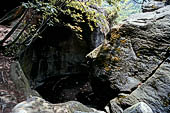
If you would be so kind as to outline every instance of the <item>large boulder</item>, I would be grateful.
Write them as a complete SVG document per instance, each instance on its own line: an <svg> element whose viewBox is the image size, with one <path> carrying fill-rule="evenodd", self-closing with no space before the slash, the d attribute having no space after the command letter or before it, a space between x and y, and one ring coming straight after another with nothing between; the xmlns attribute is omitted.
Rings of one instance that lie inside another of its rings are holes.
<svg viewBox="0 0 170 113"><path fill-rule="evenodd" d="M103 111L99 111L95 109L91 108L88 108L88 107L84 105L79 102L74 101L70 101L65 103L56 104L52 104L46 101L45 100L38 97L33 97L31 98L30 98L25 101L20 103L13 108L12 113L106 113Z"/></svg>
<svg viewBox="0 0 170 113"><path fill-rule="evenodd" d="M86 56L92 58L92 66L93 70L92 71L93 75L92 79L92 83L94 90L99 91L101 95L105 95L108 91L109 87L112 92L114 92L110 95L115 96L121 92L130 94L134 90L142 83L146 81L150 77L151 77L168 55L168 49L170 45L169 43L170 39L170 25L169 27L170 19L170 6L166 6L157 10L153 12L150 12L135 14L131 16L122 24L114 27L110 33L107 37L107 39L98 52L94 51L96 53ZM102 88L103 84L109 84ZM90 57L92 56L98 56L96 57Z"/></svg>
<svg viewBox="0 0 170 113"><path fill-rule="evenodd" d="M169 98L170 94L170 69L169 71L170 65L170 57L168 57L159 67L147 81L140 86L134 91L129 95L123 98L119 98L120 105L123 106L128 106L133 105L139 102L144 102L152 109L154 113L169 113L170 111L170 96Z"/></svg>

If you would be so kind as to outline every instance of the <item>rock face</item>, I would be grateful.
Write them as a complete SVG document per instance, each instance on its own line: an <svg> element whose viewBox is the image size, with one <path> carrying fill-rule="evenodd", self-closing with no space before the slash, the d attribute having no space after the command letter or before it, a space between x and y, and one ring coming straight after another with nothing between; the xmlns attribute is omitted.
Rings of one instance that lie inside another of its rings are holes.
<svg viewBox="0 0 170 113"><path fill-rule="evenodd" d="M92 108L89 108L82 104L78 102L74 101L70 101L65 103L55 104L51 104L43 99L42 99L38 97L33 97L28 99L26 100L28 101L23 101L25 102L20 103L13 108L12 113L104 113L106 112L96 110Z"/></svg>
<svg viewBox="0 0 170 113"><path fill-rule="evenodd" d="M169 98L170 92L170 69L169 71L170 65L170 57L168 57L164 62L164 63L160 65L160 66L152 76L144 83L138 88L134 91L128 96L124 98L120 99L120 103L123 105L132 105L137 103L141 101L145 102L146 103L150 106L154 113L169 113L170 111L170 106L169 101L170 103L170 96Z"/></svg>
<svg viewBox="0 0 170 113"><path fill-rule="evenodd" d="M11 57L8 57L4 56L1 52L0 54L0 113L10 113L13 107L20 102L21 102L26 99L25 95L23 94L25 93L20 90L18 90L14 82L11 78L11 76L9 72L10 70L10 66L13 61Z"/></svg>
<svg viewBox="0 0 170 113"><path fill-rule="evenodd" d="M15 84L17 89L18 90L22 92L24 92L24 96L27 97L31 96L29 95L39 96L39 95L36 91L31 89L30 86L28 79L26 78L24 73L23 72L19 63L20 62L14 62L11 64L10 71L10 76L12 80Z"/></svg>
<svg viewBox="0 0 170 113"><path fill-rule="evenodd" d="M123 109L118 105L116 99L112 99L110 102L110 107L111 105L110 109L111 113L123 113Z"/></svg>
<svg viewBox="0 0 170 113"><path fill-rule="evenodd" d="M169 73L167 61L169 55L170 37L170 6L167 6L151 12L135 14L131 16L122 24L114 27L110 33L107 37L107 39L103 45L100 49L100 52L96 52L94 56L98 56L93 58L93 73L92 82L94 79L94 90L99 90L103 92L108 92L103 88L95 86L95 83L102 84L108 84L109 89L113 91L112 95L116 96L120 93L124 93L129 94L131 98L125 99L128 101L123 101L125 103L120 104L122 101L119 101L119 97L117 104L124 109L141 101L143 101L151 107L154 113L169 113L169 104L164 105L170 101L168 101L169 79L168 75ZM154 88L149 86L148 85L148 81L152 82L150 85L153 83L155 87L155 91ZM143 83L147 84L146 88L142 85L139 89L135 90L137 88ZM156 77L161 78L157 81L155 81ZM163 103L162 100L167 100ZM165 67L162 65L167 64ZM159 70L159 74L155 74L158 72ZM161 99L165 97L167 99ZM166 88L166 93L164 92ZM129 104L124 104L127 102ZM129 93L134 92L131 94Z"/></svg>
<svg viewBox="0 0 170 113"><path fill-rule="evenodd" d="M170 31L169 23L170 5L160 9L153 12L141 13L133 15L125 21L125 23L112 29L111 33L107 37L109 41L106 41L98 54L98 58L95 59L94 66L94 77L99 79L101 81L110 81L110 87L114 90L121 92L130 92L141 83L151 76L161 63L166 58L167 50L169 46L169 39L170 34L169 29Z"/></svg>

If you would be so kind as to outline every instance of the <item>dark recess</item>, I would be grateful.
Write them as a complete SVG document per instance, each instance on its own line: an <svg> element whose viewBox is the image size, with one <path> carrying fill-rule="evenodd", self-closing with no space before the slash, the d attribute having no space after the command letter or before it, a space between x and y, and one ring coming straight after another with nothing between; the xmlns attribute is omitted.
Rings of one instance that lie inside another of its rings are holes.
<svg viewBox="0 0 170 113"><path fill-rule="evenodd" d="M24 2L33 1L31 0L3 0L0 5L0 19L4 16L9 12L15 8L21 5L23 1ZM4 23L0 23L3 24L9 24L6 22ZM10 21L12 21L11 19Z"/></svg>
<svg viewBox="0 0 170 113"><path fill-rule="evenodd" d="M87 73L82 73L80 74L72 75L68 75L61 77L54 77L47 79L46 79L44 84L36 88L36 89L44 99L52 103L58 103L65 102L73 100L78 101L90 107L93 107L102 110L104 110L104 107L110 102L108 101L115 97L114 92L109 89L107 85L109 84L105 83L100 83L93 81L96 86L94 90L91 84L91 82L89 79L89 74ZM99 88L96 88L97 87Z"/></svg>

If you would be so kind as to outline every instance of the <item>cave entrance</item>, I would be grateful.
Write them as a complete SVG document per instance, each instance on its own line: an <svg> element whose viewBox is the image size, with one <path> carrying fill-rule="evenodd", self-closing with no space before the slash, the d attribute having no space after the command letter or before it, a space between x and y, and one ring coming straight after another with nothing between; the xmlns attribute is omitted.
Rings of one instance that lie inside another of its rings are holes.
<svg viewBox="0 0 170 113"><path fill-rule="evenodd" d="M39 62L35 62L37 68L33 68L31 75L36 84L41 80L42 85L38 85L35 89L44 99L54 104L59 103L70 101L78 101L85 105L101 110L104 110L104 107L108 104L110 100L114 98L114 93L110 89L110 84L105 81L104 82L100 80L92 78L92 73L89 72L90 69L84 56L90 51L87 42L76 37L72 31L62 26L56 26L54 27L50 27L44 32L43 32L42 36L45 37L41 44L38 42L39 47L36 48L37 54L37 59L39 59ZM42 73L35 73L38 69ZM48 49L42 49L42 45L47 48ZM49 57L44 57L43 55L47 55ZM45 64L40 62L41 61L46 62Z"/></svg>
<svg viewBox="0 0 170 113"><path fill-rule="evenodd" d="M74 100L82 103L87 106L102 110L104 110L104 108L109 102L112 98L112 97L105 95L104 94L102 99L100 93L102 94L104 93L99 90L94 92L94 91L91 84L88 73L82 73L80 74L68 75L58 78L60 77L52 77L48 79L45 80L44 84L36 88L35 90L37 90L42 97L46 100L52 103L60 103ZM103 88L105 89L104 86Z"/></svg>

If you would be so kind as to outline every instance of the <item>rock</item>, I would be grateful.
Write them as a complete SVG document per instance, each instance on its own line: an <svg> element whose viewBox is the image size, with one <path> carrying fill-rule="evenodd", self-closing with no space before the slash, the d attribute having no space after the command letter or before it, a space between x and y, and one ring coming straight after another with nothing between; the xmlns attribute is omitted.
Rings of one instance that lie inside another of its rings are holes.
<svg viewBox="0 0 170 113"><path fill-rule="evenodd" d="M96 16L97 20L101 21L98 23L97 22L98 28L96 29L95 30L93 34L92 32L92 37L94 33L95 33L95 34L101 34L105 37L110 30L109 24L111 23L107 22L109 21L105 19L101 16ZM99 6L96 4L92 4L89 6L89 10L94 11L99 14L103 15L103 16L107 17L109 14L107 10L108 10L107 7ZM100 35L98 35L96 39L97 40L99 40ZM99 46L98 44L96 47ZM95 32L98 31L96 32L98 33L96 33ZM93 38L95 38L94 36Z"/></svg>
<svg viewBox="0 0 170 113"><path fill-rule="evenodd" d="M121 105L119 100L121 100L121 99L126 97L130 95L129 94L121 93L119 94L118 95L118 96L111 100L110 101L108 105L106 107L110 108L109 109L108 111L110 111L107 113L123 113L123 109L124 109L126 108L122 105ZM126 107L127 107L127 106L126 105Z"/></svg>
<svg viewBox="0 0 170 113"><path fill-rule="evenodd" d="M25 75L22 70L20 66L19 62L13 62L11 65L10 72L10 76L13 81L15 84L17 89L15 90L18 90L22 92L24 92L24 94L26 97L33 96L39 96L39 95L36 91L31 89L30 86L28 79L25 77Z"/></svg>
<svg viewBox="0 0 170 113"><path fill-rule="evenodd" d="M25 101L18 104L13 108L12 113L106 113L103 111L99 111L95 109L86 107L86 106L80 103L75 101L71 101L63 103L57 104L52 104L46 101L45 100L38 97L33 97L31 98L30 98Z"/></svg>
<svg viewBox="0 0 170 113"><path fill-rule="evenodd" d="M10 68L11 64L13 61L14 60L10 57L4 56L1 52L0 55L0 113L11 113L12 108L18 103L26 99L25 95L24 97L24 92L20 91L22 90L17 90L17 88L15 84L11 78L10 72Z"/></svg>
<svg viewBox="0 0 170 113"><path fill-rule="evenodd" d="M126 109L125 109L123 113L153 113L152 109L145 103L144 102L140 102L136 104Z"/></svg>
<svg viewBox="0 0 170 113"><path fill-rule="evenodd" d="M170 92L170 69L169 71L170 65L170 57L168 57L159 67L149 79L134 91L128 96L124 98L120 99L121 106L122 105L126 106L127 105L133 105L141 101L146 103L146 104L150 106L154 113L169 113L170 111L170 96L169 98Z"/></svg>
<svg viewBox="0 0 170 113"><path fill-rule="evenodd" d="M113 99L110 101L111 110L111 113L123 113L123 109L119 106L117 102L117 98Z"/></svg>
<svg viewBox="0 0 170 113"><path fill-rule="evenodd" d="M103 44L100 45L92 51L86 55L86 58L90 58L93 59L97 58L98 55L101 49L102 45Z"/></svg>
<svg viewBox="0 0 170 113"><path fill-rule="evenodd" d="M101 48L97 58L96 57L92 63L92 69L93 76L92 81L94 84L93 88L99 89L102 91L102 88L95 87L95 84L107 84L109 85L103 88L104 92L105 92L106 87L110 87L113 92L117 92L117 94L121 92L130 93L139 86L144 81L152 75L154 71L158 68L161 63L166 57L167 50L170 45L169 43L170 29L169 25L170 21L170 6L166 6L157 10L153 12L150 12L135 14L131 16L122 24L114 27L110 33L108 34L107 39ZM115 96L115 93L111 94Z"/></svg>
<svg viewBox="0 0 170 113"><path fill-rule="evenodd" d="M100 28L96 28L98 29L94 29L96 30L92 32L90 40L91 39L90 43L91 41L91 44L92 47L91 48L93 49L101 45L104 41L105 37L108 32L107 30L107 32L105 31L104 30L102 34L102 31L100 31ZM105 32L105 35L104 33Z"/></svg>
<svg viewBox="0 0 170 113"><path fill-rule="evenodd" d="M17 104L17 98L15 97L16 95L9 94L11 93L5 90L0 90L0 109L1 107L0 112L3 113L9 113L13 107Z"/></svg>
<svg viewBox="0 0 170 113"><path fill-rule="evenodd" d="M149 1L144 2L142 5L143 6L143 9L142 10L143 12L151 12L158 9L164 7L166 5L166 0L164 1L149 0ZM168 1L168 0L167 0Z"/></svg>

